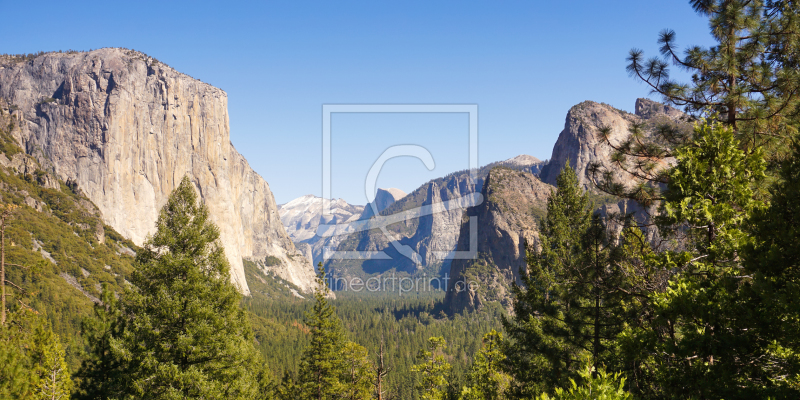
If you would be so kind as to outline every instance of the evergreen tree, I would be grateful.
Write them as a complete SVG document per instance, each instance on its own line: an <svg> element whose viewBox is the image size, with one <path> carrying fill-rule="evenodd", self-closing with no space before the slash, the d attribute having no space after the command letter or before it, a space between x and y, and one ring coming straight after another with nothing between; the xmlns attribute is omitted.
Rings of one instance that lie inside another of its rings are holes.
<svg viewBox="0 0 800 400"><path fill-rule="evenodd" d="M303 398L300 389L297 384L294 378L287 372L284 374L280 383L276 388L274 398L280 400L295 400Z"/></svg>
<svg viewBox="0 0 800 400"><path fill-rule="evenodd" d="M120 314L118 301L114 293L110 291L108 285L104 283L100 303L94 306L94 316L84 320L82 326L86 341L90 349L77 374L79 381L78 389L75 397L81 399L94 399L106 397L124 397L128 377L124 371L124 360L119 357L112 346L114 338L122 335L122 320Z"/></svg>
<svg viewBox="0 0 800 400"><path fill-rule="evenodd" d="M514 317L503 321L510 339L506 351L517 386L517 395L528 396L568 384L569 379L576 379L582 360L587 357L595 367L608 362L613 358L614 339L622 330L625 319L623 300L627 283L620 267L618 250L607 239L606 228L599 216L594 216L586 194L580 189L575 173L567 163L558 177L556 191L548 198L547 215L539 228L540 249L530 249L528 260L528 272L520 271L524 287L514 286Z"/></svg>
<svg viewBox="0 0 800 400"><path fill-rule="evenodd" d="M367 349L357 343L351 342L346 342L342 349L342 358L344 366L341 381L343 385L343 392L340 398L351 400L371 399L373 386L373 367L368 357Z"/></svg>
<svg viewBox="0 0 800 400"><path fill-rule="evenodd" d="M542 393L536 400L633 400L634 398L632 394L624 389L625 383L625 379L621 373L610 374L603 369L598 370L592 367L587 366L579 372L580 377L583 382L580 386L574 379L570 379L570 387L566 388L556 388L553 396L550 396L546 393Z"/></svg>
<svg viewBox="0 0 800 400"><path fill-rule="evenodd" d="M8 314L8 324L0 327L0 399L34 399L36 385L38 384L37 363L35 355L35 347L34 335L41 322L34 312L28 309L20 309L13 313Z"/></svg>
<svg viewBox="0 0 800 400"><path fill-rule="evenodd" d="M391 369L387 367L384 363L384 339L382 336L379 350L377 363L375 367L375 374L374 385L375 397L379 400L383 400L385 393L384 384L384 380L388 375Z"/></svg>
<svg viewBox="0 0 800 400"><path fill-rule="evenodd" d="M452 367L445 359L442 352L446 347L446 343L443 337L432 337L428 339L427 348L420 350L417 356L419 363L412 366L412 372L418 373L418 381L416 388L419 392L422 399L427 400L444 400L448 392L448 379L449 373Z"/></svg>
<svg viewBox="0 0 800 400"><path fill-rule="evenodd" d="M498 400L506 398L505 392L509 387L512 377L503 371L503 367L506 357L501 348L503 340L502 334L493 329L483 337L483 346L479 352L475 355L475 359L467 379L468 385L462 391L461 398L464 400Z"/></svg>
<svg viewBox="0 0 800 400"><path fill-rule="evenodd" d="M800 9L792 1L710 0L690 0L691 5L698 14L708 18L711 34L717 43L709 48L694 46L688 48L682 56L677 48L675 31L667 30L661 32L658 41L663 59L655 58L645 61L641 50L634 49L630 51L628 70L630 74L646 82L654 92L661 94L667 102L685 107L688 112L704 112L710 110L719 114L721 120L744 138L745 145L759 145L771 136L789 137L795 130L787 116L795 115L800 89L798 62L800 58L800 40L797 34L800 23ZM691 74L691 83L678 83L670 78L669 62Z"/></svg>
<svg viewBox="0 0 800 400"><path fill-rule="evenodd" d="M0 304L0 326L5 326L7 317L6 292L6 282L9 282L6 276L6 257L5 238L6 229L10 220L14 213L18 208L20 207L12 204L0 204Z"/></svg>
<svg viewBox="0 0 800 400"><path fill-rule="evenodd" d="M780 172L780 179L771 191L771 202L767 208L756 210L750 221L749 232L755 240L748 247L744 254L746 273L752 276L753 283L747 301L756 308L750 315L752 319L751 329L769 345L769 350L760 364L770 378L770 383L774 384L776 393L768 393L775 397L800 397L800 384L796 377L800 376L800 305L800 245L800 159L800 144L794 143L792 156L783 163Z"/></svg>
<svg viewBox="0 0 800 400"><path fill-rule="evenodd" d="M29 308L21 308L9 314L8 326L0 328L0 399L65 399L70 397L73 385L69 370L64 358L65 353L59 337L53 332L49 322L35 311Z"/></svg>
<svg viewBox="0 0 800 400"><path fill-rule="evenodd" d="M758 304L748 302L745 294L753 279L743 269L741 255L750 238L744 230L744 223L750 214L761 207L761 203L753 198L753 188L763 176L764 162L759 149L748 155L742 150L731 128L708 121L697 126L692 141L676 150L677 165L669 172L670 182L660 220L662 230L682 237L684 251L666 252L660 256L661 270L669 272L671 276L668 287L651 295L653 317L648 325L633 327L625 336L626 345L638 346L638 352L627 350L629 360L652 372L655 382L640 389L649 395L682 398L746 398L765 397L761 390L771 386L768 361L769 343L752 328L754 315L763 312Z"/></svg>
<svg viewBox="0 0 800 400"><path fill-rule="evenodd" d="M73 385L67 365L64 359L65 353L63 347L60 342L60 338L47 327L46 329L40 328L37 337L39 352L38 356L39 360L39 364L37 368L38 380L35 390L35 398L43 400L54 400L69 399L72 391Z"/></svg>
<svg viewBox="0 0 800 400"><path fill-rule="evenodd" d="M272 400L276 398L279 385L273 381L272 372L266 363L262 363L260 368L256 377L258 388L254 400Z"/></svg>
<svg viewBox="0 0 800 400"><path fill-rule="evenodd" d="M197 195L189 179L184 177L159 214L156 233L145 241L143 248L137 255L137 267L131 279L133 286L121 296L118 310L109 311L109 315L119 312L119 321L111 323L101 316L95 324L101 327L94 336L95 340L108 340L108 344L89 343L95 353L83 374L100 378L104 372L96 370L107 366L120 369L109 374L115 381L102 384L111 391L101 396L157 399L192 398L253 398L258 387L252 367L255 363L253 335L244 311L239 307L241 296L230 281L229 266L223 249L219 244L219 229L210 221L207 206L198 203ZM107 360L109 349L115 361ZM87 379L87 384L93 381L104 382L100 379ZM93 390L84 386L81 391L85 393Z"/></svg>
<svg viewBox="0 0 800 400"><path fill-rule="evenodd" d="M711 118L732 128L742 147L746 149L764 148L767 161L779 161L785 157L789 139L796 133L800 116L800 38L800 9L794 1L748 0L691 0L690 4L700 16L708 18L711 35L717 43L709 47L690 46L681 55L676 43L676 32L667 29L660 33L658 41L662 58L656 57L646 60L641 49L630 50L627 71L662 96L666 103L683 107L691 116ZM614 149L611 159L614 169L629 171L631 178L640 181L635 185L625 185L615 181L613 172L609 166L591 165L590 175L599 189L615 195L636 200L646 206L663 201L659 190L668 184L668 162L662 162L674 156L674 149L691 141L692 135L671 123L660 123L646 136L646 125L633 123L628 139L609 141L612 128L604 127L600 133L606 145ZM691 82L683 83L673 80L670 73L670 64L691 74Z"/></svg>
<svg viewBox="0 0 800 400"><path fill-rule="evenodd" d="M344 364L342 358L342 350L344 343L344 333L334 307L329 304L326 297L329 296L330 290L325 283L325 270L320 262L318 270L317 287L315 293L315 303L311 311L306 314L306 324L311 330L310 343L304 352L300 367L300 388L303 399L314 399L318 400L339 398L344 388L340 379L344 374Z"/></svg>

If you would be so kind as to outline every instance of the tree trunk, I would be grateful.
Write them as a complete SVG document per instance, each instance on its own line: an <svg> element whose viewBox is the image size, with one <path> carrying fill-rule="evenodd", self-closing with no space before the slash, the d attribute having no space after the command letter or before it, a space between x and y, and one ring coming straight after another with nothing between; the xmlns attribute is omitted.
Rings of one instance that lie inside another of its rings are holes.
<svg viewBox="0 0 800 400"><path fill-rule="evenodd" d="M5 325L6 319L6 304L5 281L5 219L4 217L1 223L0 221L0 285L2 292L0 295L2 298L2 313L1 320L0 324Z"/></svg>
<svg viewBox="0 0 800 400"><path fill-rule="evenodd" d="M592 363L593 367L592 375L595 379L597 375L597 367L599 355L600 341L600 299L599 280L601 268L599 260L600 254L599 243L596 243L595 268L595 285L594 289L595 293L594 339L593 342L593 358Z"/></svg>

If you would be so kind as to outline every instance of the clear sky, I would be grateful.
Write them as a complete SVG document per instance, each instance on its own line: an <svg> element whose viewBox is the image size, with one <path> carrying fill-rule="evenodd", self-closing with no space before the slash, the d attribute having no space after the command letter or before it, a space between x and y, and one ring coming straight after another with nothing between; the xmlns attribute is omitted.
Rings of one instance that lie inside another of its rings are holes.
<svg viewBox="0 0 800 400"><path fill-rule="evenodd" d="M441 103L478 104L479 110L479 165L524 154L548 159L570 106L585 100L604 102L632 112L636 97L648 97L649 89L626 74L625 59L631 47L643 48L648 56L657 54L657 33L664 28L675 29L680 46L711 44L706 20L694 13L687 0L591 1L336 1L205 2L149 1L124 2L2 1L1 53L30 53L42 50L85 50L103 47L125 47L140 50L185 73L228 91L232 143L269 183L279 204L306 194L321 195L322 105L345 103ZM386 164L377 184L381 187L396 187L409 192L427 180L467 167L467 118L464 114L396 115L337 114L332 122L333 196L364 205L364 178L371 164L386 147L398 144L419 144L428 147L436 162L436 169L428 172L419 160L396 158Z"/></svg>

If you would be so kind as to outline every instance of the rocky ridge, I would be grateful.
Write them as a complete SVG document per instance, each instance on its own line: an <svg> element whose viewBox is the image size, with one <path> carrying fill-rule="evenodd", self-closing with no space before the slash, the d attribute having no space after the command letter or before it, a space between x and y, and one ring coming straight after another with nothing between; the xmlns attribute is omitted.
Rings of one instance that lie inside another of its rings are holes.
<svg viewBox="0 0 800 400"><path fill-rule="evenodd" d="M608 196L597 196L597 190L587 174L590 164L611 165L611 149L597 137L600 127L611 127L610 141L616 145L627 137L632 123L644 123L648 128L662 123L679 124L682 130L688 126L685 114L671 107L646 99L637 99L635 106L636 114L631 114L604 104L587 101L572 107L567 114L564 130L560 133L549 162L542 169L538 179L529 174L512 173L496 167L490 172L484 187L486 203L468 210L467 216L478 216L478 256L472 260L455 260L450 267L450 284L445 299L445 307L450 313L475 310L491 301L496 301L506 308L510 307L508 287L519 278L519 268L526 266L524 243L534 244L537 227L535 222L546 214L546 200L567 160L574 169L583 188L593 193L599 211L602 215L619 214L631 214L641 224L648 225L656 211L653 207L646 208L632 200L623 200ZM625 172L617 172L616 180L631 186L637 181ZM455 290L454 283L477 282L477 289ZM461 250L468 244L463 222L458 246ZM657 230L652 227L645 229L649 239L657 245ZM674 161L668 159L660 161L666 166ZM618 230L622 227L612 222L612 228Z"/></svg>
<svg viewBox="0 0 800 400"><path fill-rule="evenodd" d="M488 175L482 191L485 202L468 210L461 222L457 251L477 250L476 259L457 259L452 261L444 305L449 312L474 311L489 302L498 302L508 310L511 306L509 286L514 282L519 283L519 272L526 264L526 250L528 245L535 245L537 238L537 221L545 215L547 199L554 187L542 182L534 174L495 166ZM477 249L470 249L470 217L478 218Z"/></svg>
<svg viewBox="0 0 800 400"><path fill-rule="evenodd" d="M350 251L381 251L388 255L391 259L351 260L331 259L327 261L328 270L338 277L347 277L386 272L392 269L408 273L426 272L432 275L439 275L449 271L451 260L440 256L455 250L463 216L467 206L456 206L455 203L466 204L476 199L475 195L480 193L487 175L492 168L502 166L528 172L538 172L545 163L531 156L523 155L511 159L489 164L476 171L474 181L468 170L455 172L443 177L429 181L384 209L379 213L382 217L404 212L416 212L427 207L437 207L450 202L454 203L449 209L425 215L413 214L411 218L392 224L387 227L391 237L387 237L381 230L375 229L353 233L340 241L337 250ZM390 242L395 239L401 246L409 246L419 258L411 259L399 253Z"/></svg>

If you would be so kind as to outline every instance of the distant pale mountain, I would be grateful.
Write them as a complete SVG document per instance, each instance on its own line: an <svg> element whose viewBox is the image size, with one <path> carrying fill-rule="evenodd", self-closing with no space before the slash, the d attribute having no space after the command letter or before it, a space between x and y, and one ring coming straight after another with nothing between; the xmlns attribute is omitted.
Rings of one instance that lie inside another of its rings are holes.
<svg viewBox="0 0 800 400"><path fill-rule="evenodd" d="M399 189L393 188L383 189L385 188L378 188L377 192L374 200L366 205L360 219L366 219L375 215L372 205L374 204L377 211L379 213L399 200L406 196L406 193Z"/></svg>
<svg viewBox="0 0 800 400"><path fill-rule="evenodd" d="M520 155L498 163L497 164L508 166L519 166L523 167L528 166L537 166L543 163L537 158L533 156L527 155Z"/></svg>
<svg viewBox="0 0 800 400"><path fill-rule="evenodd" d="M324 247L329 246L337 246L342 237L336 236L324 238L316 235L317 229L320 223L329 224L339 224L358 220L365 210L364 206L348 204L344 199L331 200L331 211L332 215L323 217L322 212L323 198L312 195L305 195L289 202L278 206L278 211L281 221L290 237L301 251L316 264L321 261Z"/></svg>

